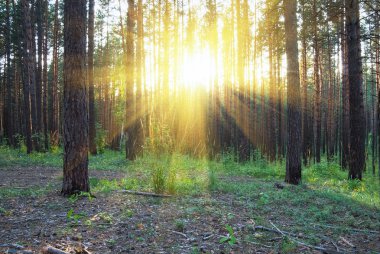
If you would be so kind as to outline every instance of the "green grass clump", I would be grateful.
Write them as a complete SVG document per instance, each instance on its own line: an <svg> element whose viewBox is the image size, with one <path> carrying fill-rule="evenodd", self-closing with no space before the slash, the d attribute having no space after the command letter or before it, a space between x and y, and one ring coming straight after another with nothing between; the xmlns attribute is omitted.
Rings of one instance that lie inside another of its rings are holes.
<svg viewBox="0 0 380 254"><path fill-rule="evenodd" d="M63 167L62 153L63 155L62 150L45 153L39 153L35 152L28 155L23 149L12 149L6 146L0 146L0 168L17 166L22 167L35 166L58 167Z"/></svg>

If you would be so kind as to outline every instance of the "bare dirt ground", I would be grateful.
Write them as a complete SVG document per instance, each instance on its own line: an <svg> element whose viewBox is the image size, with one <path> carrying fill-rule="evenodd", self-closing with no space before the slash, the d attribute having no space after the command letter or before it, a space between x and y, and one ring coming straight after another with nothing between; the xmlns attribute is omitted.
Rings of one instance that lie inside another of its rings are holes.
<svg viewBox="0 0 380 254"><path fill-rule="evenodd" d="M281 230L291 232L291 222L277 218L271 218L282 234L273 228L273 232L260 229L256 221L252 219L252 212L246 208L244 202L238 201L231 195L219 194L196 197L176 197L163 199L151 197L130 195L119 191L107 193L97 193L94 199L82 198L75 200L70 200L59 195L62 174L60 169L35 167L23 168L0 169L0 187L22 191L27 189L36 190L48 186L43 193L0 197L0 253L40 253L43 246L52 246L68 253L286 253L380 253L380 235L356 232L346 233L337 243L326 237L322 244L318 244L323 250L318 250L312 246L306 246L303 235L288 235ZM91 171L91 177L102 179L117 179L124 177L123 173L107 171ZM229 237L225 224L233 225L234 236L238 239L235 244L221 243L222 237ZM301 243L287 247L288 237L292 237ZM255 239L265 238L264 242Z"/></svg>

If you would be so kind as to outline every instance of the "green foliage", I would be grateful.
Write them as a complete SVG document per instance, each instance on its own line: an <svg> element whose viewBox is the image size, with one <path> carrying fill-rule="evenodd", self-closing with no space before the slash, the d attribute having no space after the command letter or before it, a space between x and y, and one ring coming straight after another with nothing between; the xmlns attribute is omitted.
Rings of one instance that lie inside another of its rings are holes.
<svg viewBox="0 0 380 254"><path fill-rule="evenodd" d="M90 178L90 186L92 190L94 193L97 192L109 193L116 190L120 190L121 188L120 183L117 179L111 180L94 178Z"/></svg>
<svg viewBox="0 0 380 254"><path fill-rule="evenodd" d="M95 140L97 148L98 153L103 154L107 146L107 131L103 129L99 123L97 123L96 126L96 140Z"/></svg>
<svg viewBox="0 0 380 254"><path fill-rule="evenodd" d="M176 220L175 223L175 230L179 232L184 232L185 228L185 221L183 220Z"/></svg>
<svg viewBox="0 0 380 254"><path fill-rule="evenodd" d="M237 240L235 236L233 228L229 225L226 225L225 228L226 229L228 233L227 236L223 236L220 240L219 242L222 243L227 243L231 246L235 245L237 242Z"/></svg>
<svg viewBox="0 0 380 254"><path fill-rule="evenodd" d="M215 169L210 169L208 175L208 188L210 191L214 191L216 188L217 182L217 178L216 174Z"/></svg>
<svg viewBox="0 0 380 254"><path fill-rule="evenodd" d="M49 191L51 191L52 187L50 184L49 185L41 187L20 188L4 187L0 187L0 200L5 198L20 197L37 197L47 193Z"/></svg>
<svg viewBox="0 0 380 254"><path fill-rule="evenodd" d="M31 154L26 154L26 147L25 150L21 147L22 148L16 150L12 149L7 146L0 146L0 167L10 167L15 166L24 167L35 166L58 167L62 167L63 163L62 156L62 152L56 153L58 152L52 153L48 152L44 153L40 153L34 152Z"/></svg>
<svg viewBox="0 0 380 254"><path fill-rule="evenodd" d="M152 122L151 128L152 134L152 138L147 138L144 147L144 153L149 153L157 155L164 154L170 154L174 152L174 146L173 135L172 135L170 127L166 123L162 123L153 119Z"/></svg>
<svg viewBox="0 0 380 254"><path fill-rule="evenodd" d="M85 197L86 199L87 197L89 201L92 201L93 197L91 194L92 193L86 192L79 192L81 193L74 194L69 197L69 201L72 203L74 203L79 200L79 199Z"/></svg>
<svg viewBox="0 0 380 254"><path fill-rule="evenodd" d="M166 181L165 168L161 165L154 165L152 171L152 177L153 189L155 193L162 194L164 193L166 186Z"/></svg>
<svg viewBox="0 0 380 254"><path fill-rule="evenodd" d="M68 221L74 224L78 224L80 221L82 219L86 217L86 214L82 212L78 213L75 213L73 208L71 208L67 213L66 217Z"/></svg>
<svg viewBox="0 0 380 254"><path fill-rule="evenodd" d="M295 253L297 248L297 244L292 241L288 237L284 237L282 241L281 242L280 247L281 253Z"/></svg>

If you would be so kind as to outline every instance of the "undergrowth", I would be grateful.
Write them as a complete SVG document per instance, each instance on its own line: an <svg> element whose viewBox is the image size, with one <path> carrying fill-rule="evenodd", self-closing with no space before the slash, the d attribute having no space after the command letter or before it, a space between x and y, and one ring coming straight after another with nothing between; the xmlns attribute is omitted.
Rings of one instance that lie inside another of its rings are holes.
<svg viewBox="0 0 380 254"><path fill-rule="evenodd" d="M125 159L125 153L116 151L104 150L104 152L96 156L90 156L89 169L118 171L126 174L125 179L111 181L91 179L92 190L108 192L119 188L182 195L201 195L210 191L218 191L231 192L242 195L258 191L256 181L260 179L259 185L264 185L264 182L282 182L285 176L285 160L274 163L268 163L266 159L258 153L254 155L254 160L243 163L237 163L232 153L223 154L218 161L211 161L205 158L196 158L178 153L158 155L154 153L146 152L134 162L130 162ZM376 208L380 208L380 193L379 180L369 172L364 173L363 181L348 180L346 171L342 170L338 163L324 160L319 164L314 164L302 170L302 185L329 198L338 200L342 197ZM28 155L21 149L11 149L6 146L0 146L0 168L42 166L57 168L62 168L62 149L56 148L47 153L33 153ZM233 180L238 178L247 180L243 185L237 181Z"/></svg>

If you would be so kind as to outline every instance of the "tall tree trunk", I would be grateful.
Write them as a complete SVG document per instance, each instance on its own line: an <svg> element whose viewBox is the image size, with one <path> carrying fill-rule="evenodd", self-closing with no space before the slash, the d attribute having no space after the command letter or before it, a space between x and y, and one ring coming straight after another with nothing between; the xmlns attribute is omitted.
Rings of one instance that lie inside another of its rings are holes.
<svg viewBox="0 0 380 254"><path fill-rule="evenodd" d="M62 195L70 195L81 191L88 192L90 189L88 171L88 113L87 98L86 75L86 0L65 0L64 5L64 93L63 110L64 121L63 125L64 145L64 163Z"/></svg>
<svg viewBox="0 0 380 254"><path fill-rule="evenodd" d="M48 48L48 16L49 12L48 7L48 0L44 0L44 4L43 8L44 14L44 31L43 52L43 62L44 62L42 75L43 75L43 117L44 139L44 145L46 152L49 148L48 129L47 114L48 82L48 68L47 64Z"/></svg>
<svg viewBox="0 0 380 254"><path fill-rule="evenodd" d="M36 80L35 84L36 92L36 114L37 120L35 128L36 133L39 137L36 137L37 147L39 150L40 146L40 141L41 137L40 135L42 128L42 97L43 79L42 75L43 67L43 54L44 38L43 15L43 0L37 0L36 3L35 12L37 24L37 59L35 79Z"/></svg>
<svg viewBox="0 0 380 254"><path fill-rule="evenodd" d="M314 0L313 5L313 11L314 19L313 23L314 43L314 73L315 95L315 118L316 126L315 131L316 129L315 140L315 158L317 163L320 163L321 159L321 124L322 120L321 107L321 89L320 70L320 66L319 62L320 58L319 54L318 31L318 23L317 25L318 19L317 20L318 15L317 6L316 0Z"/></svg>
<svg viewBox="0 0 380 254"><path fill-rule="evenodd" d="M333 80L332 59L332 50L330 34L329 32L328 37L328 74L329 78L328 89L328 95L327 120L326 118L327 124L327 157L328 161L332 161L334 159L335 153L334 147L335 143L334 140L335 136L334 119L335 119L334 110L334 104L335 100L334 95L335 84Z"/></svg>
<svg viewBox="0 0 380 254"><path fill-rule="evenodd" d="M345 25L345 19L343 15L341 24L342 22L341 32L342 36L341 41L342 67L342 122L341 126L342 144L342 148L341 165L343 169L347 169L349 160L350 148L350 109L349 96L350 92L349 90L348 67L348 60L347 39Z"/></svg>
<svg viewBox="0 0 380 254"><path fill-rule="evenodd" d="M299 184L301 177L301 147L302 143L301 138L301 116L299 108L300 98L300 80L299 73L298 50L297 25L297 18L296 14L297 6L297 0L284 0L285 22L286 51L288 66L287 65L288 93L288 140L287 153L286 174L285 181L292 184Z"/></svg>
<svg viewBox="0 0 380 254"><path fill-rule="evenodd" d="M56 0L54 10L54 17L53 40L53 60L52 67L53 69L51 87L50 91L51 91L50 105L51 109L50 112L49 117L50 125L49 123L50 131L50 142L52 146L57 146L59 143L59 125L60 113L59 107L58 84L58 53L59 29L58 10L59 6L58 4L58 0Z"/></svg>
<svg viewBox="0 0 380 254"><path fill-rule="evenodd" d="M268 102L269 100L268 107L268 113L267 117L268 121L268 130L267 128L268 136L268 157L271 162L276 161L276 127L275 120L276 108L275 104L276 98L276 87L275 82L276 84L275 69L275 58L274 53L275 51L273 45L272 39L270 39L269 46L269 87ZM273 39L273 32L271 36Z"/></svg>
<svg viewBox="0 0 380 254"><path fill-rule="evenodd" d="M347 31L348 66L348 75L350 91L350 139L350 149L349 172L349 179L362 179L362 173L365 168L365 120L363 100L363 94L362 85L363 87L362 70L360 32L359 5L359 0L346 0L346 17L347 21L346 25Z"/></svg>
<svg viewBox="0 0 380 254"><path fill-rule="evenodd" d="M10 1L6 0L6 26L4 27L5 33L5 41L6 61L6 65L4 69L6 70L6 77L5 81L6 87L6 91L4 113L4 121L5 135L7 138L9 145L13 146L15 145L14 140L14 123L13 118L12 95L13 97L12 90L12 82L11 77L12 73L11 64L11 36L10 29L11 31L10 20Z"/></svg>
<svg viewBox="0 0 380 254"><path fill-rule="evenodd" d="M127 28L126 45L126 69L127 73L126 92L126 114L125 118L127 138L126 145L126 158L129 160L135 160L136 158L135 142L136 138L135 127L135 122L134 115L135 117L134 91L133 93L134 85L134 59L135 61L134 52L134 29L135 25L134 16L134 0L128 0Z"/></svg>
<svg viewBox="0 0 380 254"><path fill-rule="evenodd" d="M144 105L142 95L143 97L143 67L145 63L144 52L144 44L143 9L143 5L142 0L138 0L137 7L137 36L136 59L136 64L137 68L136 69L137 73L136 74L136 82L137 86L136 95L136 111L135 115L136 127L136 146L135 146L137 156L142 155L143 151L144 139L144 114L145 114L144 110Z"/></svg>
<svg viewBox="0 0 380 254"><path fill-rule="evenodd" d="M33 71L31 72L30 95L31 112L32 122L32 137L34 149L38 151L40 150L39 137L40 128L39 123L38 113L37 96L38 90L36 82L36 69L37 65L36 58L36 43L34 38L35 36L35 5L34 0L31 0L30 16L31 21L30 25L31 29L31 37L32 35L30 57L31 63L29 64L33 64ZM41 109L41 107L38 108Z"/></svg>
<svg viewBox="0 0 380 254"><path fill-rule="evenodd" d="M34 63L32 55L33 50L32 49L33 45L32 40L33 40L31 23L31 17L29 4L29 0L20 0L21 9L21 13L23 18L22 24L23 36L23 45L22 49L23 65L22 63L23 71L23 78L24 108L25 130L27 153L31 153L33 149L32 138L32 129L30 99L30 89L33 83L34 73Z"/></svg>
<svg viewBox="0 0 380 254"><path fill-rule="evenodd" d="M96 138L96 121L95 102L94 79L94 18L95 0L89 0L88 28L88 73L89 95L89 150L92 155L97 155Z"/></svg>
<svg viewBox="0 0 380 254"><path fill-rule="evenodd" d="M304 165L307 166L310 160L311 156L312 146L312 142L311 142L313 138L312 133L312 127L311 123L312 121L310 109L309 104L308 85L307 80L307 50L306 31L306 26L307 25L303 24L302 31L302 100L303 104L302 111L303 141L303 157ZM305 21L302 22L305 23Z"/></svg>

